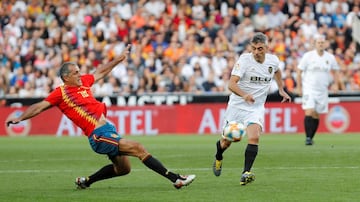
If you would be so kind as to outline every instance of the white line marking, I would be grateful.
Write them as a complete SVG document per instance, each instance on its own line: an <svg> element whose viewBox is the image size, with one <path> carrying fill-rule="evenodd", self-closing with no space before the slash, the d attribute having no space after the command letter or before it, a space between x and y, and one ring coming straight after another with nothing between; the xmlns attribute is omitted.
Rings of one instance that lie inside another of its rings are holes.
<svg viewBox="0 0 360 202"><path fill-rule="evenodd" d="M325 169L359 169L360 167L356 166L343 166L345 167L337 166L326 166L322 167L274 167L258 168L254 168L254 170L263 170L261 169L268 170L304 170ZM34 170L30 169L24 170L17 170L13 169L15 170L0 170L0 174L17 173L56 173L61 172L65 173L80 172L91 172L91 170L78 170L79 169L73 170ZM211 168L179 168L177 169L172 169L170 170L189 171L209 171L213 169ZM132 171L139 172L151 171L149 169L145 168L143 169L132 169ZM223 169L230 170L237 170L241 169L240 167L238 168L225 168ZM92 170L93 171L97 170L95 169L96 170Z"/></svg>

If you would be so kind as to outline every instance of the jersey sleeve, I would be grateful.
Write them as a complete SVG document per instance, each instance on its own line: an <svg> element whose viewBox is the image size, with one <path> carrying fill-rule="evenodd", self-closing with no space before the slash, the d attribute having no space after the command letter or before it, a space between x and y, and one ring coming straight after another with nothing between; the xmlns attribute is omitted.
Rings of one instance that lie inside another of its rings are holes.
<svg viewBox="0 0 360 202"><path fill-rule="evenodd" d="M58 87L48 95L49 96L44 99L44 100L48 102L53 106L56 106L60 104L62 100L62 96L61 91L59 87Z"/></svg>
<svg viewBox="0 0 360 202"><path fill-rule="evenodd" d="M81 78L83 86L90 87L94 84L95 80L94 76L91 74L87 74L82 76L81 77Z"/></svg>
<svg viewBox="0 0 360 202"><path fill-rule="evenodd" d="M271 60L273 64L274 70L274 72L276 72L282 69L280 67L281 64L280 59L275 55L271 55L272 60L271 58Z"/></svg>
<svg viewBox="0 0 360 202"><path fill-rule="evenodd" d="M235 64L232 70L231 75L240 76L238 77L242 78L245 72L246 66L244 65L245 63L245 57L242 55Z"/></svg>
<svg viewBox="0 0 360 202"><path fill-rule="evenodd" d="M308 55L309 54L305 53L299 62L298 66L298 70L299 68L300 70L305 71L307 65L308 59Z"/></svg>

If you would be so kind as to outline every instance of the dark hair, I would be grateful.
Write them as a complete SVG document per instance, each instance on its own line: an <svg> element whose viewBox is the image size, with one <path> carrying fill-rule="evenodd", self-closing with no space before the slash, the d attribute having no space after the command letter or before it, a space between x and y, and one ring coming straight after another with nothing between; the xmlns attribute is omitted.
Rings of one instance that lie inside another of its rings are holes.
<svg viewBox="0 0 360 202"><path fill-rule="evenodd" d="M256 32L252 38L250 42L255 44L259 43L263 43L267 45L268 43L268 39L266 35L260 32Z"/></svg>
<svg viewBox="0 0 360 202"><path fill-rule="evenodd" d="M70 73L69 66L70 66L72 65L77 66L77 64L73 62L65 62L65 64L64 62L60 68L58 75L60 76L63 81L64 79L63 77L68 75Z"/></svg>

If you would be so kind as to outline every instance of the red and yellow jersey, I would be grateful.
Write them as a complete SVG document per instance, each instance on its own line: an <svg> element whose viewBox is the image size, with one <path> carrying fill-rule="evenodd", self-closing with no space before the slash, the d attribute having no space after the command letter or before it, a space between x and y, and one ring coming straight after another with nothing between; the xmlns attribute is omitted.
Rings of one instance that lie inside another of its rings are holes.
<svg viewBox="0 0 360 202"><path fill-rule="evenodd" d="M91 87L94 82L94 75L83 75L81 78L83 85L79 87L62 85L56 88L45 100L49 102L52 106L56 106L71 120L78 126L82 129L88 137L94 129L103 113L106 117L106 108L105 104L100 102L96 100L91 91Z"/></svg>

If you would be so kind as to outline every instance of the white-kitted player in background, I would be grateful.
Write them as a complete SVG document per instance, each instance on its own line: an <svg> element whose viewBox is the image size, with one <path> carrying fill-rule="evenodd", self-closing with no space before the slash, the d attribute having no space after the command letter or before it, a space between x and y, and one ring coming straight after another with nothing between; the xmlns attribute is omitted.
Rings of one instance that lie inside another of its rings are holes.
<svg viewBox="0 0 360 202"><path fill-rule="evenodd" d="M335 82L337 88L339 85L339 66L334 55L331 53L326 51L326 40L324 35L315 35L314 42L315 49L305 53L298 64L297 77L297 90L300 96L302 96L302 108L305 113L304 123L306 138L305 145L313 145L313 139L318 128L319 124L319 115L328 112L328 90L330 83Z"/></svg>

